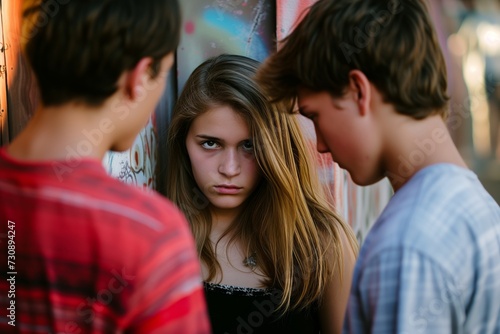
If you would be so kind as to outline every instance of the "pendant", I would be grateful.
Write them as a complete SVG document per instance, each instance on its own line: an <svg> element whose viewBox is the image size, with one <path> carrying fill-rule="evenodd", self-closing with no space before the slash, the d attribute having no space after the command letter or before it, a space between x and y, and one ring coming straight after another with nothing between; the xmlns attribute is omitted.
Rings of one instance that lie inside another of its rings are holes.
<svg viewBox="0 0 500 334"><path fill-rule="evenodd" d="M255 252L250 255L251 256L246 257L243 261L244 266L249 267L253 270L257 265L256 259L256 255Z"/></svg>

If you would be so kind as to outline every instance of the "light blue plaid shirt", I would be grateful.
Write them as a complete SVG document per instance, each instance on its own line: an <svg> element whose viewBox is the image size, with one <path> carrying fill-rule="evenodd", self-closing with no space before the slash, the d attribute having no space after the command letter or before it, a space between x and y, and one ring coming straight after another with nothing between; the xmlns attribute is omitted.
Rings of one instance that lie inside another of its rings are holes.
<svg viewBox="0 0 500 334"><path fill-rule="evenodd" d="M500 333L500 207L484 189L473 172L450 164L438 164L422 169L396 193L370 232L362 247L355 269L343 333L436 333L479 334Z"/></svg>

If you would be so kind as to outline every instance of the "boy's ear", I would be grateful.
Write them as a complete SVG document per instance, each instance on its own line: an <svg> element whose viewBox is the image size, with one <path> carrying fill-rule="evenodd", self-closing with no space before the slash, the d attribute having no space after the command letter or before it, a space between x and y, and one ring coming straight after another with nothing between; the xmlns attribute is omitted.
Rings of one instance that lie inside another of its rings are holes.
<svg viewBox="0 0 500 334"><path fill-rule="evenodd" d="M361 114L364 115L368 112L371 96L371 89L370 82L364 73L358 70L353 70L349 72L349 85L350 89L355 95L356 100Z"/></svg>
<svg viewBox="0 0 500 334"><path fill-rule="evenodd" d="M131 100L135 100L139 93L139 87L143 86L145 80L149 79L148 69L152 62L153 62L152 58L142 58L128 73L126 77L125 87L126 93L130 98Z"/></svg>

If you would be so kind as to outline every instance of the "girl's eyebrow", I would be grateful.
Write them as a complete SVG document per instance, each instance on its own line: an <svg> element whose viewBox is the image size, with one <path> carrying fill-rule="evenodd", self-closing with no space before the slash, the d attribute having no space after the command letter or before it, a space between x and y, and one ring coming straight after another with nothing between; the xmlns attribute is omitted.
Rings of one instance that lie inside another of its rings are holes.
<svg viewBox="0 0 500 334"><path fill-rule="evenodd" d="M218 142L222 142L224 141L219 138L207 135L201 134L197 135L196 136L196 137L207 140L218 141Z"/></svg>
<svg viewBox="0 0 500 334"><path fill-rule="evenodd" d="M199 135L194 136L201 139L213 141L223 143L226 141L217 137L207 135L203 134L199 134ZM253 141L252 138L247 138L240 141L240 143L242 143L246 141Z"/></svg>

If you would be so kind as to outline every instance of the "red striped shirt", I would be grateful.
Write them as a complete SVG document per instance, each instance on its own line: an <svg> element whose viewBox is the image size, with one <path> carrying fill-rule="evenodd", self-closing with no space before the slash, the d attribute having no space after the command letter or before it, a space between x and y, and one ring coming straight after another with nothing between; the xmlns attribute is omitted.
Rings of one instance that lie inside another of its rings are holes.
<svg viewBox="0 0 500 334"><path fill-rule="evenodd" d="M70 164L47 162L36 163L15 161L8 156L4 147L0 152L0 259L2 268L0 286L0 333L22 332L33 333L210 333L196 250L185 218L170 202L153 193L147 193L122 183L108 176L100 162L92 160L74 161ZM13 300L15 308L13 318L11 304Z"/></svg>

